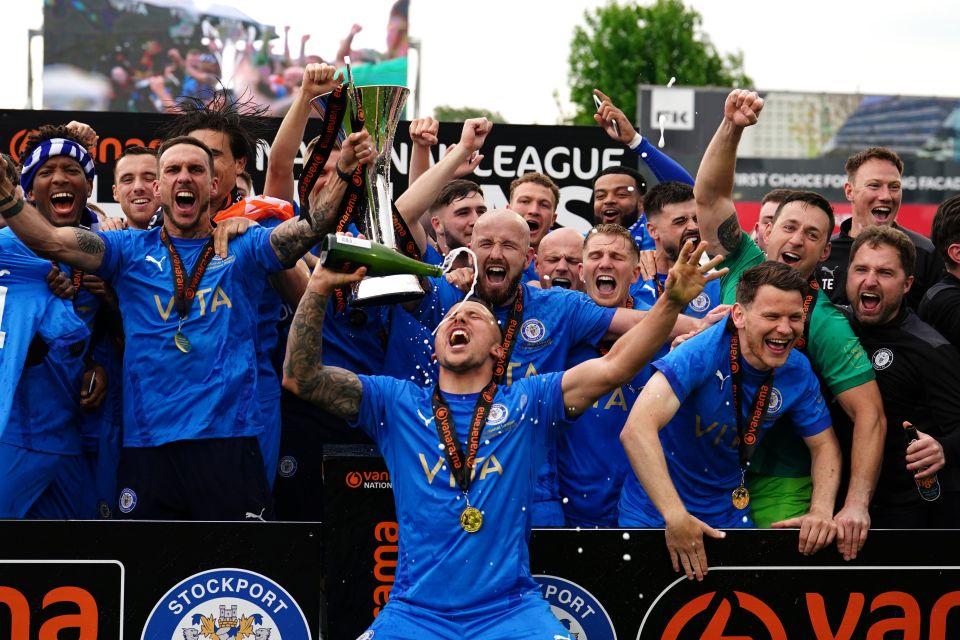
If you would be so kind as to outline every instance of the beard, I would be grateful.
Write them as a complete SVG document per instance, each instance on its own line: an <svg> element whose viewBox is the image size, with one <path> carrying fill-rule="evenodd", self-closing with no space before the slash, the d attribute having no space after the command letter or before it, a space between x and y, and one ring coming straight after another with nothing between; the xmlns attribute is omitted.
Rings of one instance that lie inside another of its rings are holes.
<svg viewBox="0 0 960 640"><path fill-rule="evenodd" d="M189 233L212 223L212 216L208 216L209 211L210 199L201 203L198 210L200 214L191 222L184 222L178 219L173 213L171 205L165 203L161 203L161 207L164 215L164 220L167 220L182 233Z"/></svg>
<svg viewBox="0 0 960 640"><path fill-rule="evenodd" d="M523 274L521 273L511 282L506 287L495 290L488 289L483 277L479 278L477 284L477 295L486 302L496 308L501 307L508 303L514 296L520 284L520 280Z"/></svg>
<svg viewBox="0 0 960 640"><path fill-rule="evenodd" d="M682 235L677 245L669 245L665 243L663 246L664 252L671 262L676 262L679 258L680 250L687 240L692 240L694 250L700 241L700 236L698 232L696 233L686 233Z"/></svg>

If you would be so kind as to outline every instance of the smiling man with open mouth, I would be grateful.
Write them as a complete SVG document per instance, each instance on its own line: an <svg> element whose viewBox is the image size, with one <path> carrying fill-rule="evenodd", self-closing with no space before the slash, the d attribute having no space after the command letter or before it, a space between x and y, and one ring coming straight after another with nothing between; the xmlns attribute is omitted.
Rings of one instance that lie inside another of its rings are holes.
<svg viewBox="0 0 960 640"><path fill-rule="evenodd" d="M824 393L835 400L854 424L850 469L850 480L842 509L834 516L839 550L847 560L853 559L864 545L870 525L868 507L879 473L885 430L882 401L872 368L858 339L816 282L816 265L830 253L829 236L834 227L833 208L822 195L812 192L794 192L784 199L765 231L765 253L741 229L733 199L737 148L744 129L757 123L764 101L754 92L734 89L725 100L722 121L704 155L694 188L699 228L703 238L711 244L711 252L726 257L722 265L731 270L721 281L721 302L733 302L738 283L746 270L768 259L793 267L809 285L803 301L803 330L795 346L805 354L822 381ZM761 527L805 514L811 505L810 456L801 439L789 428L776 429L761 444L746 476L750 492L751 517ZM764 345L771 353L782 348L775 337Z"/></svg>
<svg viewBox="0 0 960 640"><path fill-rule="evenodd" d="M902 200L902 175L905 164L894 151L880 147L871 147L853 155L846 162L847 181L844 187L845 197L852 205L852 217L840 224L839 232L831 238L832 250L816 273L824 290L835 304L845 305L851 302L846 295L846 274L853 240L866 228L876 225L890 226L904 232L916 247L915 277L913 285L906 297L906 304L916 311L927 289L944 277L944 268L931 241L921 234L898 225L896 219Z"/></svg>

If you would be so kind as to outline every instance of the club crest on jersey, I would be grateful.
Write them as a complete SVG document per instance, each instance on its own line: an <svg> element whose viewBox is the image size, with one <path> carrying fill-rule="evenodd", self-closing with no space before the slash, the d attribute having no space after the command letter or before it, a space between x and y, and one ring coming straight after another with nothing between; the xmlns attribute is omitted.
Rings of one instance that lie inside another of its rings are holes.
<svg viewBox="0 0 960 640"><path fill-rule="evenodd" d="M136 506L138 500L137 495L131 488L124 488L121 492L119 497L118 504L120 511L125 514L130 513Z"/></svg>
<svg viewBox="0 0 960 640"><path fill-rule="evenodd" d="M883 370L887 368L892 364L894 357L892 351L887 348L881 348L873 354L872 361L872 365L875 370Z"/></svg>
<svg viewBox="0 0 960 640"><path fill-rule="evenodd" d="M298 466L297 460L292 456L283 456L278 463L278 472L281 477L287 478L292 477L296 473Z"/></svg>
<svg viewBox="0 0 960 640"><path fill-rule="evenodd" d="M781 392L775 387L771 391L767 412L768 414L773 415L777 414L782 407L783 403Z"/></svg>
<svg viewBox="0 0 960 640"><path fill-rule="evenodd" d="M498 403L491 406L486 423L489 426L496 426L504 423L507 419L509 415L509 411L505 405Z"/></svg>
<svg viewBox="0 0 960 640"><path fill-rule="evenodd" d="M198 573L182 581L163 596L150 613L140 640L167 640L181 637L187 640L279 640L310 640L311 636L305 616L297 603L282 587L263 575L242 569L222 568Z"/></svg>
<svg viewBox="0 0 960 640"><path fill-rule="evenodd" d="M706 292L702 292L688 304L691 310L699 313L705 311L710 307L711 301L709 296Z"/></svg>
<svg viewBox="0 0 960 640"><path fill-rule="evenodd" d="M533 344L541 342L546 336L546 329L543 323L537 319L529 319L521 325L520 333L525 342Z"/></svg>
<svg viewBox="0 0 960 640"><path fill-rule="evenodd" d="M579 585L563 578L547 575L533 575L534 579L539 583L542 593L549 604L554 615L569 632L569 636L578 640L615 640L616 634L612 621L602 605L592 594Z"/></svg>

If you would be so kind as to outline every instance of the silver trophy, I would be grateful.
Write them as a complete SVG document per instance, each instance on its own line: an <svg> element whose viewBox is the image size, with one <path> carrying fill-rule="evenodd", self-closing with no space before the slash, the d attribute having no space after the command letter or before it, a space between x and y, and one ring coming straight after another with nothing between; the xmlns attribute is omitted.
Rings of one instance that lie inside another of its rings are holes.
<svg viewBox="0 0 960 640"><path fill-rule="evenodd" d="M348 88L347 111L343 121L343 130L346 136L354 132L352 118L362 104L365 129L369 132L376 157L366 164L366 187L365 200L358 208L354 222L369 240L397 249L392 211L390 174L392 145L409 91L407 87L388 85L354 87L351 82ZM400 303L423 297L424 293L417 276L409 274L365 278L355 286L352 304L357 307ZM325 115L329 93L314 99L311 104L321 116Z"/></svg>

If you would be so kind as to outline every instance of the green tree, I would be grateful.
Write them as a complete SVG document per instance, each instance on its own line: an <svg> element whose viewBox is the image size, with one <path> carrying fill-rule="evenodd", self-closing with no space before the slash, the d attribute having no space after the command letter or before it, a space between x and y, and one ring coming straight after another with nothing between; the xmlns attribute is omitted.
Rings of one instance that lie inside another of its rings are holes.
<svg viewBox="0 0 960 640"><path fill-rule="evenodd" d="M606 5L584 13L585 25L575 27L569 56L571 99L577 110L573 120L575 124L593 124L593 115L596 111L591 95L594 88L599 88L632 120L636 111L637 86L641 84L667 84L672 76L676 78L676 85L699 86L751 86L752 82L743 71L743 57L741 52L721 56L702 30L702 18L698 12L685 6L681 0L657 0L651 7L632 3L620 5L615 0Z"/></svg>
<svg viewBox="0 0 960 640"><path fill-rule="evenodd" d="M467 119L474 118L485 117L493 122L504 124L508 122L499 112L473 107L455 107L447 105L437 105L434 110L434 118L442 122L462 122Z"/></svg>

